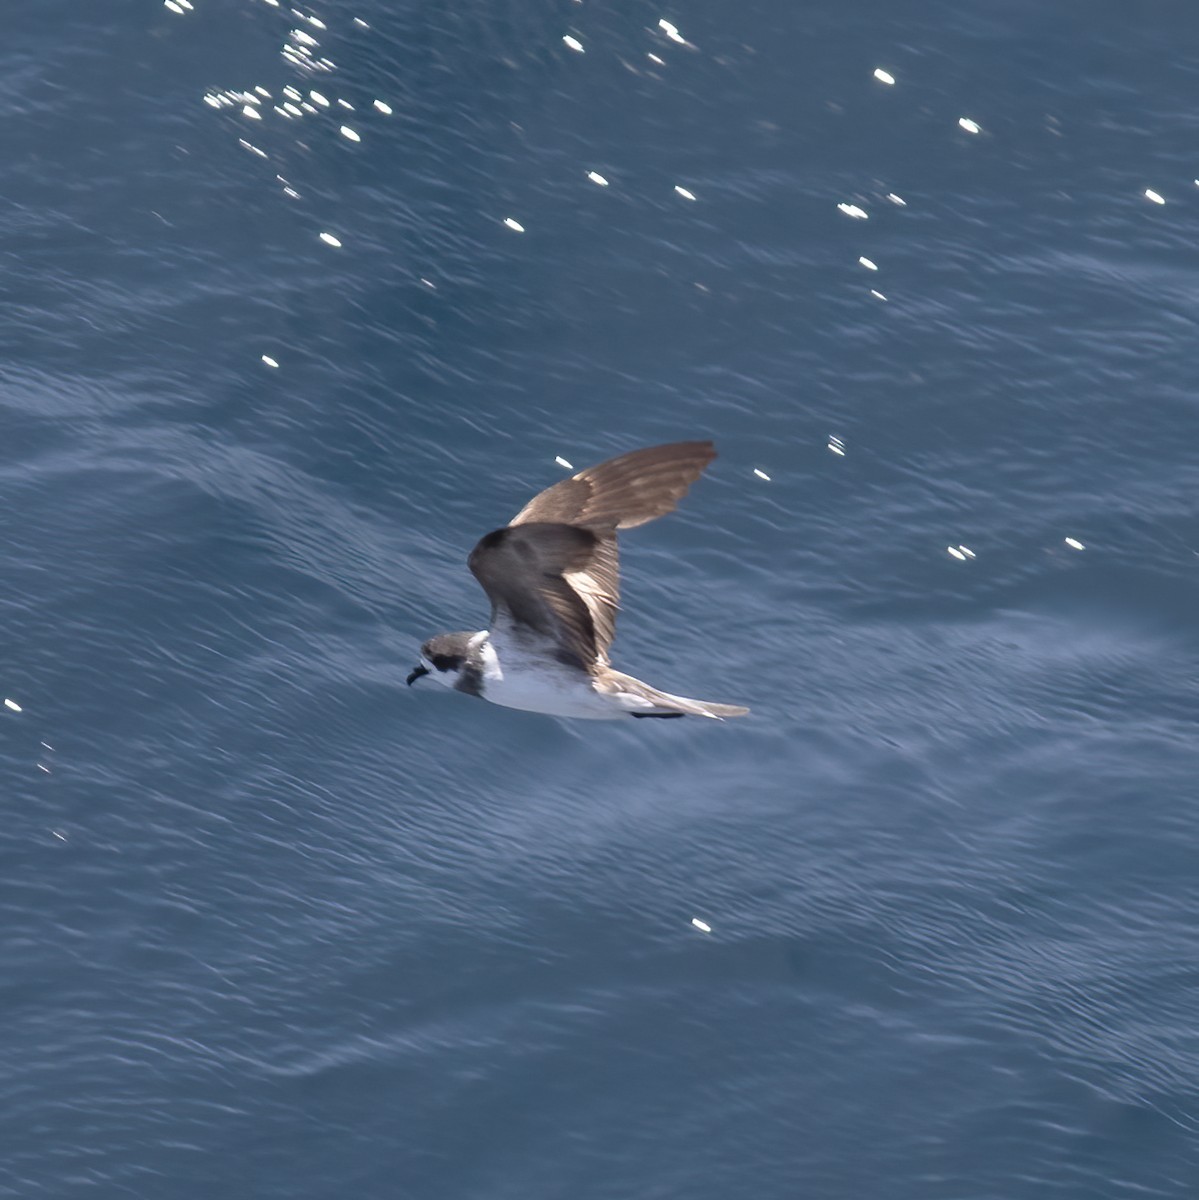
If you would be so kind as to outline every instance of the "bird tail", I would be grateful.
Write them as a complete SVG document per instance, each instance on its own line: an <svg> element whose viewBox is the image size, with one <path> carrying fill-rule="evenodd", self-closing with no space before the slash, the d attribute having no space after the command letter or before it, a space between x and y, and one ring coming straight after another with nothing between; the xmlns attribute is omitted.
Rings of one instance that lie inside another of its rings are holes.
<svg viewBox="0 0 1199 1200"><path fill-rule="evenodd" d="M598 675L593 684L600 693L618 696L623 706L633 717L668 717L697 716L719 720L746 715L749 711L746 707L697 700L664 692L630 676L609 669Z"/></svg>
<svg viewBox="0 0 1199 1200"><path fill-rule="evenodd" d="M625 710L635 717L668 717L697 716L719 720L746 715L749 711L746 707L708 702L666 693L635 678L605 667L594 676L593 686L597 692L618 698Z"/></svg>
<svg viewBox="0 0 1199 1200"><path fill-rule="evenodd" d="M650 715L691 715L720 720L744 716L750 711L747 707L704 701L663 693L659 693L655 698L658 707L665 709L665 713L655 713Z"/></svg>

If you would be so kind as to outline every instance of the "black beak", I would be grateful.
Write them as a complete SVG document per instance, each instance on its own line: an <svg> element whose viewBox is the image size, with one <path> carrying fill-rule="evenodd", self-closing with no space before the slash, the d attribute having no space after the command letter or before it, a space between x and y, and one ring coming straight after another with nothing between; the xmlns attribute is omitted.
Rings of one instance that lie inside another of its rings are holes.
<svg viewBox="0 0 1199 1200"><path fill-rule="evenodd" d="M428 669L422 665L418 665L407 677L406 682L409 687L418 679L430 673Z"/></svg>

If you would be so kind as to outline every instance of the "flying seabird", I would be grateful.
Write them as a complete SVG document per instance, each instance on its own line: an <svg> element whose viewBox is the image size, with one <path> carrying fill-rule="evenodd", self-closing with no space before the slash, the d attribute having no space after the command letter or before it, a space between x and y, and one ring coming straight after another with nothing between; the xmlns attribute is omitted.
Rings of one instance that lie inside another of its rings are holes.
<svg viewBox="0 0 1199 1200"><path fill-rule="evenodd" d="M482 537L467 562L492 604L489 630L438 634L421 646L421 662L407 677L408 686L427 675L448 688L508 707L563 717L598 719L695 716L718 719L745 715L749 709L671 695L610 667L608 656L619 605L618 531L636 527L670 512L717 454L711 441L689 441L636 450L583 470L537 494L507 525Z"/></svg>

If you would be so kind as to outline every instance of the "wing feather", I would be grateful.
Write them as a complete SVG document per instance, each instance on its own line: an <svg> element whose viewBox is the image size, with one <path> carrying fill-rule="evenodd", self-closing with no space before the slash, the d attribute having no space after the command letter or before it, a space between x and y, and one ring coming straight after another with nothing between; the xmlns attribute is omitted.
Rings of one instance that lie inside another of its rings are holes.
<svg viewBox="0 0 1199 1200"><path fill-rule="evenodd" d="M517 622L556 640L565 654L588 671L607 666L619 603L618 530L636 527L672 511L716 454L711 441L696 441L653 447L628 453L577 473L541 492L521 510L506 529L497 530L480 540L468 562L493 603L493 619L504 610Z"/></svg>
<svg viewBox="0 0 1199 1200"><path fill-rule="evenodd" d="M671 512L717 453L710 441L692 441L652 447L627 453L586 469L538 494L511 520L511 526L532 522L555 522L619 530L632 528Z"/></svg>
<svg viewBox="0 0 1199 1200"><path fill-rule="evenodd" d="M491 599L493 625L499 613L557 643L567 662L589 671L597 659L596 626L588 605L567 580L584 569L594 553L597 535L585 528L549 523L532 523L522 527L506 527L492 532L479 541L467 563Z"/></svg>

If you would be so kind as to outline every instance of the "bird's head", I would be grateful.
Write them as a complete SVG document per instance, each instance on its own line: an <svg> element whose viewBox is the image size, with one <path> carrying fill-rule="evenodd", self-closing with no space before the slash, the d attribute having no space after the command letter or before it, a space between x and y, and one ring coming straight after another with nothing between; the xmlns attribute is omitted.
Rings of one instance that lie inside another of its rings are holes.
<svg viewBox="0 0 1199 1200"><path fill-rule="evenodd" d="M461 690L465 672L471 657L471 641L479 635L468 631L439 634L424 643L421 648L420 662L407 677L408 686L428 675L447 688Z"/></svg>

